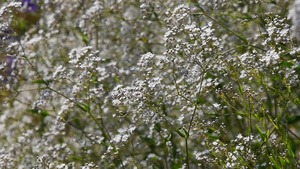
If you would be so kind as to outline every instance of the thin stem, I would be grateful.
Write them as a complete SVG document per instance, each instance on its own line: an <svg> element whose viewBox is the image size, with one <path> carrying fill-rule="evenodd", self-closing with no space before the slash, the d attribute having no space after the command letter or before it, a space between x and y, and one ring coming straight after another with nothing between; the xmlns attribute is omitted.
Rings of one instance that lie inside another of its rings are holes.
<svg viewBox="0 0 300 169"><path fill-rule="evenodd" d="M194 110L190 121L189 124L188 131L188 135L190 132L190 128L191 130L192 123L194 119L194 115L195 116L198 104L198 97L197 99L196 97L197 101L195 104ZM204 78L203 79L204 76L204 71L203 73L201 77L201 80L199 88L199 91L197 95L199 97L201 91ZM204 70L204 69L203 67L203 72Z"/></svg>
<svg viewBox="0 0 300 169"><path fill-rule="evenodd" d="M189 133L192 125L192 123L194 119L195 113L196 115L197 105L195 105L193 112L193 114L190 121L188 129L188 133Z"/></svg>
<svg viewBox="0 0 300 169"><path fill-rule="evenodd" d="M36 68L29 60L26 56L24 47L23 47L21 43L19 42L20 45L24 54L23 57L30 65L35 72L38 76L44 83L48 89L58 94L67 99L73 103L77 106L82 110L83 110L89 114L92 119L93 119L96 124L101 130L104 137L108 140L110 144L116 152L117 150L115 146L112 142L109 141L111 140L110 138L106 133L104 129L100 124L96 118L97 117L94 117L90 111L91 110L87 110L78 103L77 102L73 100L56 90L50 87L48 82L43 79L43 78ZM120 160L122 168L124 168L123 160L122 159L119 153L118 152L118 156Z"/></svg>
<svg viewBox="0 0 300 169"><path fill-rule="evenodd" d="M99 39L99 32L98 34L99 30L99 24L97 23L93 23L95 24L96 34L96 49L99 50L99 41L98 43Z"/></svg>
<svg viewBox="0 0 300 169"><path fill-rule="evenodd" d="M160 114L156 108L157 107L150 107L155 110L155 112L167 122L171 125L174 130L177 130L177 128L167 119L166 118L164 115Z"/></svg>
<svg viewBox="0 0 300 169"><path fill-rule="evenodd" d="M19 90L17 91L18 93L32 91L41 90L48 89L48 87L40 87L42 88L37 88L29 89Z"/></svg>
<svg viewBox="0 0 300 169"><path fill-rule="evenodd" d="M85 113L86 111L95 122L96 124L101 130L103 134L103 135L106 139L110 141L110 138L106 133L104 129L100 124L96 118L97 117L94 117L91 113L91 112L86 110ZM50 90L67 99L73 103L81 109L83 110L86 108L83 108L80 104L73 100L61 93L50 87L47 88L50 89Z"/></svg>
<svg viewBox="0 0 300 169"><path fill-rule="evenodd" d="M193 13L196 15L201 14L199 15L203 15L210 19L224 28L231 33L236 36L240 39L247 45L249 44L246 38L244 38L240 35L236 33L220 22L208 15L204 12L200 13Z"/></svg>
<svg viewBox="0 0 300 169"><path fill-rule="evenodd" d="M39 78L43 81L46 86L49 87L49 85L47 81L46 82L36 68L29 60L26 56L25 50L23 46L19 40L18 42L22 49L24 55L22 56L29 64L35 72Z"/></svg>
<svg viewBox="0 0 300 169"><path fill-rule="evenodd" d="M189 158L188 145L188 138L185 138L185 142L186 154L186 164L188 169L190 168L189 165Z"/></svg>
<svg viewBox="0 0 300 169"><path fill-rule="evenodd" d="M134 146L133 139L131 139L132 147L132 154L133 162L137 169L139 169L138 165L137 164L135 159L135 155Z"/></svg>

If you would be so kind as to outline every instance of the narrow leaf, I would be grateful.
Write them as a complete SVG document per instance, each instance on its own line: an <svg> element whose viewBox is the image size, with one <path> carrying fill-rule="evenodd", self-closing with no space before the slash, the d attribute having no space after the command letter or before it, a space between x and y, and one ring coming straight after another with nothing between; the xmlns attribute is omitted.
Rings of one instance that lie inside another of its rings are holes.
<svg viewBox="0 0 300 169"><path fill-rule="evenodd" d="M260 134L261 138L265 141L266 141L265 135L264 134L258 125L256 123L256 127Z"/></svg>
<svg viewBox="0 0 300 169"><path fill-rule="evenodd" d="M31 109L27 111L31 112L30 113L34 114L38 114L38 110L36 109Z"/></svg>
<svg viewBox="0 0 300 169"><path fill-rule="evenodd" d="M84 106L85 110L89 112L90 111L90 107L87 105L83 103L81 104Z"/></svg>
<svg viewBox="0 0 300 169"><path fill-rule="evenodd" d="M178 130L179 129L174 129L181 137L185 138L185 135Z"/></svg>
<svg viewBox="0 0 300 169"><path fill-rule="evenodd" d="M269 138L270 132L269 128L266 134L267 138Z"/></svg>
<svg viewBox="0 0 300 169"><path fill-rule="evenodd" d="M273 163L277 169L280 169L279 165L277 163L273 157L271 156L270 158Z"/></svg>
<svg viewBox="0 0 300 169"><path fill-rule="evenodd" d="M89 39L87 35L79 29L80 34L84 43L86 44L84 45L88 45L89 43Z"/></svg>
<svg viewBox="0 0 300 169"><path fill-rule="evenodd" d="M45 117L49 115L48 111L46 110L45 110L41 112L40 115L45 118Z"/></svg>
<svg viewBox="0 0 300 169"><path fill-rule="evenodd" d="M292 124L298 122L300 119L300 115L296 115L296 116L291 117L287 119L288 124Z"/></svg>
<svg viewBox="0 0 300 169"><path fill-rule="evenodd" d="M240 34L236 34L237 36L243 40L246 44L247 46L249 43L245 36L244 36Z"/></svg>
<svg viewBox="0 0 300 169"><path fill-rule="evenodd" d="M86 112L87 110L85 108L78 104L76 104L76 108L77 107Z"/></svg>
<svg viewBox="0 0 300 169"><path fill-rule="evenodd" d="M184 133L185 131L186 138L189 138L189 133L183 128Z"/></svg>
<svg viewBox="0 0 300 169"><path fill-rule="evenodd" d="M32 84L43 84L48 85L48 83L46 81L39 79L32 81Z"/></svg>
<svg viewBox="0 0 300 169"><path fill-rule="evenodd" d="M289 155L293 158L295 157L295 156L291 147L289 143L287 146L287 147Z"/></svg>
<svg viewBox="0 0 300 169"><path fill-rule="evenodd" d="M275 124L273 120L270 116L269 114L268 117L271 122L278 131L279 129L279 127Z"/></svg>
<svg viewBox="0 0 300 169"><path fill-rule="evenodd" d="M280 162L282 167L285 168L285 160L281 157L279 155Z"/></svg>

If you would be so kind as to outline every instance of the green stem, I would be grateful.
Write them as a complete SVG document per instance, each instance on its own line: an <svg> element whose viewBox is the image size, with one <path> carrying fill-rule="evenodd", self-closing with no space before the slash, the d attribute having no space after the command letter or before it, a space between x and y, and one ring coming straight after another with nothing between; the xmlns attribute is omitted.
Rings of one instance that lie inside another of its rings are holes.
<svg viewBox="0 0 300 169"><path fill-rule="evenodd" d="M221 26L231 33L236 36L240 39L247 45L249 44L249 43L246 38L245 38L241 35L236 33L230 29L222 23L220 22L208 15L204 12L200 13L194 13L194 15L203 15L207 17L208 18Z"/></svg>
<svg viewBox="0 0 300 169"><path fill-rule="evenodd" d="M189 158L188 145L188 138L185 138L185 142L186 154L186 165L188 169L190 168L189 165Z"/></svg>
<svg viewBox="0 0 300 169"><path fill-rule="evenodd" d="M116 148L114 144L109 141L111 140L110 138L106 133L104 129L100 124L96 118L94 117L90 111L91 110L87 110L78 103L77 102L73 100L56 90L50 87L48 82L43 79L43 78L36 68L29 60L26 56L24 47L23 47L21 43L19 42L20 45L24 54L23 57L29 64L37 75L44 83L48 89L67 99L73 103L77 106L82 110L83 110L89 114L92 119L93 119L96 124L101 130L103 135L109 142L115 151L116 151ZM122 163L122 158L118 155L121 162L122 169L123 167L124 169L123 161Z"/></svg>

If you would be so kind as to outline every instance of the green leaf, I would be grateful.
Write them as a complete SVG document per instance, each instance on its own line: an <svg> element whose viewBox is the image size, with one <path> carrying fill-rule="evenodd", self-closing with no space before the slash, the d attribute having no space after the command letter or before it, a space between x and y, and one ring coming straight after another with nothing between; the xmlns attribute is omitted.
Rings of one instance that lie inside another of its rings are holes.
<svg viewBox="0 0 300 169"><path fill-rule="evenodd" d="M241 95L243 95L244 90L242 85L239 85L239 90Z"/></svg>
<svg viewBox="0 0 300 169"><path fill-rule="evenodd" d="M43 84L48 85L48 82L45 81L41 79L39 79L32 81L32 84Z"/></svg>
<svg viewBox="0 0 300 169"><path fill-rule="evenodd" d="M255 126L259 132L261 137L265 142L266 140L266 138L264 134L258 125L256 123L256 126Z"/></svg>
<svg viewBox="0 0 300 169"><path fill-rule="evenodd" d="M282 64L283 65L286 67L291 68L294 64L295 63L287 62L283 61Z"/></svg>
<svg viewBox="0 0 300 169"><path fill-rule="evenodd" d="M181 137L185 138L185 135L178 130L179 129L174 129Z"/></svg>
<svg viewBox="0 0 300 169"><path fill-rule="evenodd" d="M196 6L201 10L202 14L203 13L205 12L203 8L198 4L198 1Z"/></svg>
<svg viewBox="0 0 300 169"><path fill-rule="evenodd" d="M115 79L118 84L120 80L116 77L113 78Z"/></svg>
<svg viewBox="0 0 300 169"><path fill-rule="evenodd" d="M297 105L300 105L300 99L298 98L297 98L294 100Z"/></svg>
<svg viewBox="0 0 300 169"><path fill-rule="evenodd" d="M208 71L205 77L207 78L216 79L216 76L209 72Z"/></svg>
<svg viewBox="0 0 300 169"><path fill-rule="evenodd" d="M269 138L270 132L269 128L266 134L267 138Z"/></svg>
<svg viewBox="0 0 300 169"><path fill-rule="evenodd" d="M87 105L83 103L82 104L87 112L90 112L90 107Z"/></svg>
<svg viewBox="0 0 300 169"><path fill-rule="evenodd" d="M246 44L247 46L249 43L245 36L244 36L240 34L235 34L242 39Z"/></svg>
<svg viewBox="0 0 300 169"><path fill-rule="evenodd" d="M215 140L219 140L220 138L220 136L214 134L210 134L209 132L208 136L209 138Z"/></svg>
<svg viewBox="0 0 300 169"><path fill-rule="evenodd" d="M209 129L208 127L208 133L212 133L216 131L216 129L210 127Z"/></svg>
<svg viewBox="0 0 300 169"><path fill-rule="evenodd" d="M42 119L43 124L45 121L45 119L49 114L47 110L45 110L41 112L40 115Z"/></svg>
<svg viewBox="0 0 300 169"><path fill-rule="evenodd" d="M280 169L279 165L277 163L273 157L274 156L270 156L270 158L273 163L277 169Z"/></svg>
<svg viewBox="0 0 300 169"><path fill-rule="evenodd" d="M25 31L26 29L25 23L19 20L18 22L20 27L22 31ZM18 33L18 35L19 35L19 34Z"/></svg>
<svg viewBox="0 0 300 169"><path fill-rule="evenodd" d="M190 4L190 0L187 0L187 3Z"/></svg>
<svg viewBox="0 0 300 169"><path fill-rule="evenodd" d="M289 155L293 158L295 157L295 156L291 147L289 143L287 146L287 147Z"/></svg>
<svg viewBox="0 0 300 169"><path fill-rule="evenodd" d="M84 43L86 44L84 45L88 45L89 43L89 39L87 35L79 29L80 34Z"/></svg>
<svg viewBox="0 0 300 169"><path fill-rule="evenodd" d="M161 132L162 131L160 123L155 123L154 129L158 132Z"/></svg>
<svg viewBox="0 0 300 169"><path fill-rule="evenodd" d="M291 117L287 119L288 124L293 124L299 121L300 119L300 115L296 115L296 116Z"/></svg>
<svg viewBox="0 0 300 169"><path fill-rule="evenodd" d="M197 104L200 104L201 103L201 99L199 97L197 100Z"/></svg>
<svg viewBox="0 0 300 169"><path fill-rule="evenodd" d="M40 116L41 116L41 121L44 122L46 117L49 115L48 111L47 110L41 111L40 111L36 109L31 109L27 111L31 112L32 114L36 114Z"/></svg>
<svg viewBox="0 0 300 169"><path fill-rule="evenodd" d="M78 104L76 104L76 108L77 107L86 112L87 110L85 108Z"/></svg>
<svg viewBox="0 0 300 169"><path fill-rule="evenodd" d="M186 138L189 138L189 133L183 128L184 133L185 131Z"/></svg>
<svg viewBox="0 0 300 169"><path fill-rule="evenodd" d="M260 123L262 119L261 117L261 114L254 114L255 117Z"/></svg>
<svg viewBox="0 0 300 169"><path fill-rule="evenodd" d="M41 112L40 115L45 118L45 116L46 118L49 114L47 110L45 110Z"/></svg>
<svg viewBox="0 0 300 169"><path fill-rule="evenodd" d="M291 93L291 86L289 85L287 85L288 92Z"/></svg>
<svg viewBox="0 0 300 169"><path fill-rule="evenodd" d="M282 167L285 168L285 160L281 157L279 155L280 162Z"/></svg>
<svg viewBox="0 0 300 169"><path fill-rule="evenodd" d="M285 159L285 160L287 164L290 164L290 162L288 158Z"/></svg>
<svg viewBox="0 0 300 169"><path fill-rule="evenodd" d="M220 115L214 112L209 112L207 113L205 114L207 115L214 116L218 117Z"/></svg>
<svg viewBox="0 0 300 169"><path fill-rule="evenodd" d="M78 128L81 128L81 123L80 119L76 118L73 120L75 124Z"/></svg>
<svg viewBox="0 0 300 169"><path fill-rule="evenodd" d="M31 109L27 111L31 112L30 113L34 114L38 114L38 110L36 109Z"/></svg>
<svg viewBox="0 0 300 169"><path fill-rule="evenodd" d="M275 124L273 120L270 116L269 114L268 117L271 122L278 131L279 129L278 125Z"/></svg>
<svg viewBox="0 0 300 169"><path fill-rule="evenodd" d="M81 161L84 160L80 157L72 156L71 159L73 161Z"/></svg>

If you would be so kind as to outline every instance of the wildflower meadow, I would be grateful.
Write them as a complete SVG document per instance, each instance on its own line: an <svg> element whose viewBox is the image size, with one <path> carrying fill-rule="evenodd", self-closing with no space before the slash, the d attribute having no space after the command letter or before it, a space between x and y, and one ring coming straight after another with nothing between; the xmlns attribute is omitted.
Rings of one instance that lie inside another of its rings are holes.
<svg viewBox="0 0 300 169"><path fill-rule="evenodd" d="M216 168L233 169L291 169L300 168L300 0L0 0L0 169L7 169L112 169L116 168L127 169L212 169Z"/></svg>

